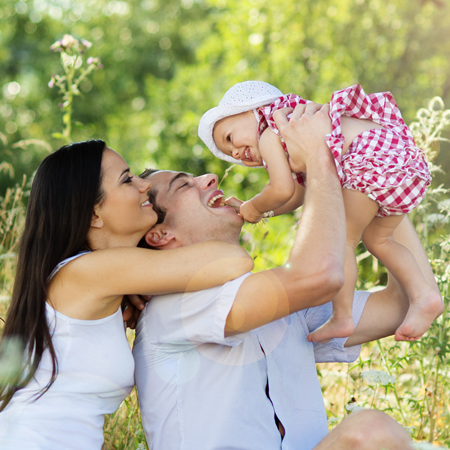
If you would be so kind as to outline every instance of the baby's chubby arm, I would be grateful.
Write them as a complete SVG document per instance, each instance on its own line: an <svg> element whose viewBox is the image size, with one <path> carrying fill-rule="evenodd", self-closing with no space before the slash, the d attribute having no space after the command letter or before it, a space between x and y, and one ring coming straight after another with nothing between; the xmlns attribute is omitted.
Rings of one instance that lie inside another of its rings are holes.
<svg viewBox="0 0 450 450"><path fill-rule="evenodd" d="M246 221L253 223L259 222L265 212L275 210L281 214L280 206L281 207L294 198L294 204L289 211L295 209L301 205L302 201L298 204L297 193L295 184L287 158L279 138L271 129L267 128L262 134L259 143L259 148L261 156L268 165L270 181L261 192L250 200L243 203L240 208L240 213Z"/></svg>
<svg viewBox="0 0 450 450"><path fill-rule="evenodd" d="M289 200L281 206L273 210L275 216L282 215L293 211L303 205L305 196L305 187L294 181L295 190L293 195L290 200Z"/></svg>

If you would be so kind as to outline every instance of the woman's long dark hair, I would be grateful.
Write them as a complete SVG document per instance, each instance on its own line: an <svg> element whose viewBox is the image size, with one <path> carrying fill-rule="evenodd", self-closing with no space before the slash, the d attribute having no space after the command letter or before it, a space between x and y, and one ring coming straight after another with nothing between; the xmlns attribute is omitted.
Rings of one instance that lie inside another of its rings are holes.
<svg viewBox="0 0 450 450"><path fill-rule="evenodd" d="M51 379L40 395L44 394L55 380L57 373L57 359L46 317L47 284L50 275L59 262L89 248L87 238L95 205L101 203L103 196L101 185L101 164L105 143L99 139L66 145L45 158L37 170L31 189L24 231L20 245L17 270L11 302L9 307L2 339L2 345L10 338L20 339L25 346L24 364L17 380L0 387L0 411L4 409L16 391L24 387L34 376L45 349L50 352L53 367Z"/></svg>

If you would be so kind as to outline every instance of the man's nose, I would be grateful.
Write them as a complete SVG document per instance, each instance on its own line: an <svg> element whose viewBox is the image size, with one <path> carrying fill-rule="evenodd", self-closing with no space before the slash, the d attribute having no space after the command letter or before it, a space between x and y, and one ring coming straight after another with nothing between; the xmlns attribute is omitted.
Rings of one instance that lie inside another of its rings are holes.
<svg viewBox="0 0 450 450"><path fill-rule="evenodd" d="M206 174L200 176L196 178L198 182L201 189L206 189L217 186L218 182L218 176L214 174Z"/></svg>

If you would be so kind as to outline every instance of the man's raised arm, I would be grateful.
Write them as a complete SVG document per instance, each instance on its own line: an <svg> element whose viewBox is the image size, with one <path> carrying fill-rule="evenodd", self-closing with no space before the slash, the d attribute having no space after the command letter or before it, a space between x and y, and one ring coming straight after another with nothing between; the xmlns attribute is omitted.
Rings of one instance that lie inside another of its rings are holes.
<svg viewBox="0 0 450 450"><path fill-rule="evenodd" d="M253 274L246 279L241 286L228 316L225 330L227 335L235 334L253 329L302 309L326 303L332 299L343 285L346 231L342 192L331 153L325 142L325 135L331 131L331 124L328 113L328 105L323 106L311 103L297 106L289 122L283 112L275 113L275 120L288 147L292 164L306 167L307 175L307 186L302 217L289 259L285 265L278 268Z"/></svg>

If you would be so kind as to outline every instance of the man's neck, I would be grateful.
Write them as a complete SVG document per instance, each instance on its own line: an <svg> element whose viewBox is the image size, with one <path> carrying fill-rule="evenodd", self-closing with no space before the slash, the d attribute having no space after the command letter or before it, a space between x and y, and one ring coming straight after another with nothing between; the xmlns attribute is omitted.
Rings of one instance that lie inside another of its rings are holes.
<svg viewBox="0 0 450 450"><path fill-rule="evenodd" d="M241 229L240 227L239 230L230 230L226 233L213 233L209 235L205 236L206 235L200 236L196 235L192 236L186 236L180 239L179 240L180 247L183 247L196 244L207 241L211 240L215 240L228 243L230 244L239 245L239 240Z"/></svg>

